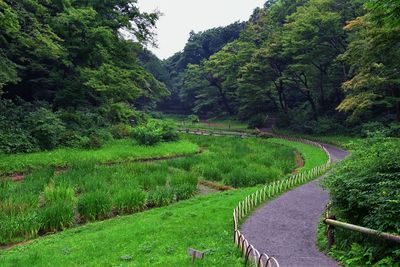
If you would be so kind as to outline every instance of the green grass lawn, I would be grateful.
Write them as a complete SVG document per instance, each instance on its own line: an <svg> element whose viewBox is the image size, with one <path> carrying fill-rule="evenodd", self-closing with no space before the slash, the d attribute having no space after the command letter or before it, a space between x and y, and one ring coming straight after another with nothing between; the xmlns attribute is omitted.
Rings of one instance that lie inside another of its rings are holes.
<svg viewBox="0 0 400 267"><path fill-rule="evenodd" d="M166 116L172 120L176 122L177 126L181 128L194 129L208 130L231 131L250 132L254 132L254 129L249 129L247 124L233 119L210 119L206 121L202 121L198 123L193 124L192 122L188 121L186 117L170 115Z"/></svg>
<svg viewBox="0 0 400 267"><path fill-rule="evenodd" d="M353 136L345 135L312 135L293 133L289 131L281 130L275 130L275 132L292 136L306 138L304 139L312 140L318 142L329 144L346 149L350 149L356 145L362 138Z"/></svg>
<svg viewBox="0 0 400 267"><path fill-rule="evenodd" d="M319 149L315 147L301 143L289 141L282 139L276 138L272 138L268 140L273 143L293 147L300 152L303 157L305 165L304 164L303 170L309 170L315 167L316 166L322 165L327 162L328 158L326 154Z"/></svg>
<svg viewBox="0 0 400 267"><path fill-rule="evenodd" d="M195 153L199 150L198 146L185 140L169 143L161 143L155 146L141 146L136 144L131 140L126 139L122 140L116 140L109 143L100 149L94 150L89 150L65 148L49 151L25 154L5 155L0 155L0 174L6 174L18 172L22 172L46 166L68 166L85 162L99 163L128 161L154 157L179 155L182 154L186 155Z"/></svg>
<svg viewBox="0 0 400 267"><path fill-rule="evenodd" d="M154 209L133 215L95 223L67 230L57 234L37 239L28 244L19 246L7 251L0 251L0 265L9 266L105 266L191 266L190 260L186 253L188 247L208 251L204 261L200 261L194 266L242 266L243 263L239 252L233 244L232 235L232 209L247 195L256 190L256 186L222 193L217 193L205 196L200 196L165 207ZM326 155L320 150L313 147L292 142L273 139L267 139L266 143L277 145L283 144L298 150L304 155L306 164L305 170L326 162Z"/></svg>

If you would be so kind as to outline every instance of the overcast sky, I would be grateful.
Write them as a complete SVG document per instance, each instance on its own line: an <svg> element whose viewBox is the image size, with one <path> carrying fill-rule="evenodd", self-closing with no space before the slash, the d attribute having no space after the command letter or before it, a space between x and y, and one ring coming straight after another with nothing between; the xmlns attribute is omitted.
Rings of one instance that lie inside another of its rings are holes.
<svg viewBox="0 0 400 267"><path fill-rule="evenodd" d="M248 19L256 7L261 7L266 0L139 0L138 3L141 11L152 12L150 11L158 10L164 14L157 23L157 31L158 48L150 48L159 58L164 59L183 49L189 37L189 33L192 29L196 32L206 30L215 27L228 25L238 20L243 21Z"/></svg>

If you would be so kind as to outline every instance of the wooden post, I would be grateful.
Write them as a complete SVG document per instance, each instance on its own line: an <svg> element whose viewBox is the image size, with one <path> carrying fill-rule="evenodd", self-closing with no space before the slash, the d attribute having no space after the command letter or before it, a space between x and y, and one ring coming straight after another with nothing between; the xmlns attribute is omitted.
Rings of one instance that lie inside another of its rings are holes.
<svg viewBox="0 0 400 267"><path fill-rule="evenodd" d="M327 232L328 245L328 249L331 249L334 243L334 231L335 227L331 225L328 225ZM328 219L336 220L336 216L334 215L330 216L329 215Z"/></svg>
<svg viewBox="0 0 400 267"><path fill-rule="evenodd" d="M189 248L187 252L188 252L188 254L192 259L192 263L194 263L196 259L200 259L200 260L204 259L204 257L205 253L194 249L193 248Z"/></svg>

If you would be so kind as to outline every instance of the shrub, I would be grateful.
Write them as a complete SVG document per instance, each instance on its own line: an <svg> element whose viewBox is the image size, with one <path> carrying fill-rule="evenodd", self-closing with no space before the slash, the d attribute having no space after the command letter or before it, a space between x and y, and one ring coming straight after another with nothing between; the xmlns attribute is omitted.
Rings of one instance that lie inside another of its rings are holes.
<svg viewBox="0 0 400 267"><path fill-rule="evenodd" d="M78 211L81 216L84 220L90 221L99 220L107 218L110 212L111 212L112 204L111 200L108 194L104 192L100 191L96 191L94 192L90 192L83 195L79 198L78 203Z"/></svg>
<svg viewBox="0 0 400 267"><path fill-rule="evenodd" d="M8 154L17 153L26 153L33 152L39 150L38 146L35 139L31 137L28 133L20 128L10 128L10 125L4 126L0 122L0 152Z"/></svg>
<svg viewBox="0 0 400 267"><path fill-rule="evenodd" d="M25 125L23 125L26 115L26 114L30 112L30 105L17 107L12 101L0 99L0 153L7 153L7 154L24 152L33 152L38 150L39 148L36 141L30 134Z"/></svg>
<svg viewBox="0 0 400 267"><path fill-rule="evenodd" d="M43 194L41 196L40 204L42 208L40 210L40 214L43 231L52 231L61 230L67 227L72 223L74 216L74 212L76 200L73 189L67 186L60 186L56 187L52 184L50 184L45 187Z"/></svg>
<svg viewBox="0 0 400 267"><path fill-rule="evenodd" d="M325 184L329 187L333 201L333 207L339 212L338 217L350 223L367 227L381 231L396 233L400 233L400 225L397 220L400 216L399 204L400 205L399 195L400 189L400 143L398 140L378 137L375 137L367 140L364 144L360 144L347 160L343 162L336 168L334 173L326 179ZM374 248L373 257L376 261L392 253L396 253L389 243L387 246L374 244L373 242L363 244Z"/></svg>
<svg viewBox="0 0 400 267"><path fill-rule="evenodd" d="M88 134L92 129L101 128L107 127L109 123L107 121L104 117L100 115L98 111L94 109L83 109L81 110L61 110L59 114L60 119L61 119L68 129L73 131L79 134L84 136Z"/></svg>
<svg viewBox="0 0 400 267"><path fill-rule="evenodd" d="M110 132L106 129L97 129L89 134L89 138L88 142L84 144L84 148L91 149L96 149L100 148L106 143L113 139L113 138Z"/></svg>
<svg viewBox="0 0 400 267"><path fill-rule="evenodd" d="M177 140L178 136L175 128L173 123L162 121L150 120L144 125L138 126L133 129L133 136L136 141L140 144L145 145L153 145L159 142L164 141L170 141Z"/></svg>
<svg viewBox="0 0 400 267"><path fill-rule="evenodd" d="M29 128L31 135L36 139L38 144L41 149L51 149L56 148L59 144L65 130L65 127L62 122L57 116L57 115L50 110L42 107L35 111L30 113L28 116L26 124Z"/></svg>
<svg viewBox="0 0 400 267"><path fill-rule="evenodd" d="M194 114L190 115L189 115L187 119L194 125L195 125L195 124L200 122L199 116L198 116Z"/></svg>
<svg viewBox="0 0 400 267"><path fill-rule="evenodd" d="M90 144L90 139L89 137L80 135L78 132L68 130L64 132L64 134L61 140L61 144L66 147L81 148L90 147L89 142Z"/></svg>
<svg viewBox="0 0 400 267"><path fill-rule="evenodd" d="M400 123L396 123L396 122L388 124L385 124L381 122L378 122L374 121L376 122L372 122L364 123L361 127L361 134L365 137L371 136L378 134L388 137L400 137Z"/></svg>
<svg viewBox="0 0 400 267"><path fill-rule="evenodd" d="M130 125L120 123L115 125L114 124L111 128L111 130L112 136L116 139L121 139L130 137L132 135L133 129Z"/></svg>
<svg viewBox="0 0 400 267"><path fill-rule="evenodd" d="M128 188L118 192L115 198L115 205L119 213L124 214L136 212L141 211L144 209L146 200L146 194L140 190L135 188L131 189Z"/></svg>
<svg viewBox="0 0 400 267"><path fill-rule="evenodd" d="M149 113L152 118L162 120L166 118L164 114L161 112L153 111Z"/></svg>
<svg viewBox="0 0 400 267"><path fill-rule="evenodd" d="M144 125L138 126L133 129L133 136L136 141L140 144L145 145L154 145L162 140L162 135L161 130L155 122L156 121L151 121Z"/></svg>
<svg viewBox="0 0 400 267"><path fill-rule="evenodd" d="M102 117L106 118L111 124L116 124L120 123L127 124L140 124L145 122L146 120L146 115L142 112L135 110L126 103L112 103L114 104L105 105L99 109L99 113L100 113Z"/></svg>

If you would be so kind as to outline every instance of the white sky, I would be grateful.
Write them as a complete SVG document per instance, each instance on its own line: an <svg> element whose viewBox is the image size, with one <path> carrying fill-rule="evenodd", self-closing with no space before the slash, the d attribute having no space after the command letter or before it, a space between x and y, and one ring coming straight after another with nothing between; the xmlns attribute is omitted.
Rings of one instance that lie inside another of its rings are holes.
<svg viewBox="0 0 400 267"><path fill-rule="evenodd" d="M192 29L196 32L220 26L225 26L239 20L242 21L248 20L254 9L262 6L266 0L139 0L138 4L141 11L151 12L158 9L164 15L158 20L156 32L158 48L149 47L161 60L170 57L175 53L182 50L189 37L189 33Z"/></svg>

